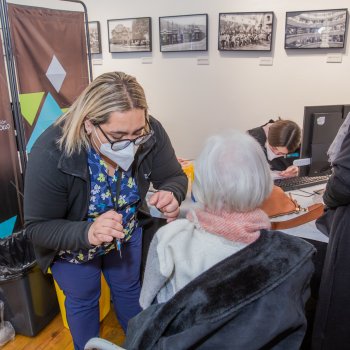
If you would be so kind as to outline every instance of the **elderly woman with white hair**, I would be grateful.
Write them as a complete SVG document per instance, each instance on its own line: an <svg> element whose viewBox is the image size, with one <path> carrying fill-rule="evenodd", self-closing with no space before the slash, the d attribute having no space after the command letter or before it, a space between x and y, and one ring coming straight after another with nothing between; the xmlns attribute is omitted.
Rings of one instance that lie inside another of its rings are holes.
<svg viewBox="0 0 350 350"><path fill-rule="evenodd" d="M259 207L270 194L272 187L270 170L260 145L249 135L235 130L224 134L211 137L196 161L193 191L198 207L187 214L187 218L177 220L159 229L152 241L149 250L140 301L144 311L130 321L125 345L127 349L233 349L299 349L306 330L306 321L304 313L304 305L309 295L309 282L313 271L312 256L315 248L303 240L277 231L270 231L269 218Z"/></svg>

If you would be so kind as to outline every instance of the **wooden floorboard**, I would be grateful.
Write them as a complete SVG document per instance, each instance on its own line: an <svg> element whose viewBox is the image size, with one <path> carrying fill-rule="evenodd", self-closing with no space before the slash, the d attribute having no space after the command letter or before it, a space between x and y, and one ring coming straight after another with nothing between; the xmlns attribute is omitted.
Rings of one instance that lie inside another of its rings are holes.
<svg viewBox="0 0 350 350"><path fill-rule="evenodd" d="M2 347L1 350L74 350L73 344L69 330L64 327L60 313L35 337L27 337L20 335L16 335L15 339ZM109 313L101 323L100 332L100 336L118 345L122 345L124 341L125 335L116 318L113 309Z"/></svg>

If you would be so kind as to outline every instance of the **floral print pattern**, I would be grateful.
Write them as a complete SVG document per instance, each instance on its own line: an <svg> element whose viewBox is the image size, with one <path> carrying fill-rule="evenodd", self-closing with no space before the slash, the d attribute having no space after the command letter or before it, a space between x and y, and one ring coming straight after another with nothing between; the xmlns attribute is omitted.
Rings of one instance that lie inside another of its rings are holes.
<svg viewBox="0 0 350 350"><path fill-rule="evenodd" d="M90 175L90 182L91 186L90 195L90 200L88 212L88 221L92 222L100 215L109 210L117 209L118 213L122 214L123 231L125 235L123 241L128 241L138 226L138 223L136 215L140 199L137 185L134 178L131 175L131 170L125 172L121 172L122 177L121 181L119 199L116 198L117 187L118 171L116 170L114 176L109 176L107 170L107 166L98 153L92 147L88 154L88 163ZM106 254L113 249L117 249L115 243L105 243L94 247L90 249L76 251L64 250L59 253L60 258L67 260L70 262L79 264L91 260L96 256Z"/></svg>

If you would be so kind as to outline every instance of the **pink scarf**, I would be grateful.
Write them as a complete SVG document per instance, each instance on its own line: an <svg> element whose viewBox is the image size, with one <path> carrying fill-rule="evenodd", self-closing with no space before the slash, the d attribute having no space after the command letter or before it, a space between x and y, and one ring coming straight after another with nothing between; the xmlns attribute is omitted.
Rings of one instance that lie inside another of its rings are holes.
<svg viewBox="0 0 350 350"><path fill-rule="evenodd" d="M194 212L189 212L187 215L187 219L195 223L198 218L198 223L201 228L210 233L213 233L222 236L229 240L249 244L253 242L259 238L261 229L271 229L270 221L267 215L262 210L258 209L249 212L243 213L231 212L233 213L223 212L216 214L199 209Z"/></svg>

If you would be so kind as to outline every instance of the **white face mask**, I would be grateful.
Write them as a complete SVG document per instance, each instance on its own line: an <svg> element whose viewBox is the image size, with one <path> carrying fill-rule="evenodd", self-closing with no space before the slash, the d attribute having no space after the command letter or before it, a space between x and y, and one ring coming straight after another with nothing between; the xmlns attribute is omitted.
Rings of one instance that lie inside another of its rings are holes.
<svg viewBox="0 0 350 350"><path fill-rule="evenodd" d="M276 155L271 149L268 143L267 144L266 142L265 147L267 151L267 157L269 161L271 161L276 158L282 157L284 155Z"/></svg>
<svg viewBox="0 0 350 350"><path fill-rule="evenodd" d="M102 143L97 133L96 128L94 128L96 136L99 141L101 145L99 148L100 153L102 154L111 160L115 163L125 171L127 171L130 167L134 160L136 152L137 152L139 146L137 146L132 142L125 148L121 150L115 151L111 149L111 145L108 141L108 143Z"/></svg>

